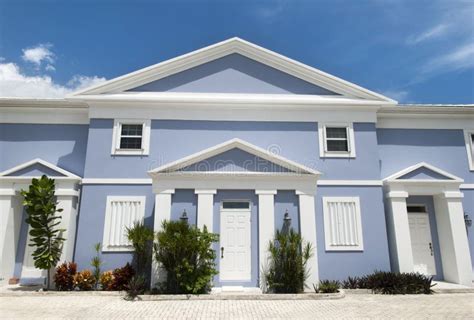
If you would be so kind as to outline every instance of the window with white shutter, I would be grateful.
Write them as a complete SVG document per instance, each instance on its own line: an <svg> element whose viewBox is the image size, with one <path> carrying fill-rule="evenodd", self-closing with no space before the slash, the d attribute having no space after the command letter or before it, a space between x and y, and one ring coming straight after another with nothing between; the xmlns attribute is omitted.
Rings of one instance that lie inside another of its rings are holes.
<svg viewBox="0 0 474 320"><path fill-rule="evenodd" d="M146 196L108 196L107 199L102 250L105 251L133 251L133 248L130 242L128 241L126 228L132 227L135 221L142 222L144 219L145 203Z"/></svg>
<svg viewBox="0 0 474 320"><path fill-rule="evenodd" d="M326 251L359 251L363 250L363 244L362 229L360 207L360 202L358 197L323 197L324 223L325 239Z"/></svg>

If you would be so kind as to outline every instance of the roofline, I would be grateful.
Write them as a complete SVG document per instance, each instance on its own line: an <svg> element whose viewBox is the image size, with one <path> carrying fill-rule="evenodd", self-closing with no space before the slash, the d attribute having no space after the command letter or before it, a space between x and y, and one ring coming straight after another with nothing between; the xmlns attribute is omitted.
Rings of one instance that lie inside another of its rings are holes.
<svg viewBox="0 0 474 320"><path fill-rule="evenodd" d="M393 104L398 103L394 100L322 71L262 47L236 37L229 39L159 63L118 77L74 93L68 96L75 96L92 94L111 93L122 91L154 81L225 56L234 53L241 54L249 58L289 74L316 85L321 86L341 94L371 99L376 99Z"/></svg>
<svg viewBox="0 0 474 320"><path fill-rule="evenodd" d="M474 115L474 105L459 105L445 106L443 105L437 106L430 104L423 105L419 104L417 105L408 105L386 106L381 108L376 112L380 116L387 116L394 115L392 116L403 115L442 115L449 114L470 115Z"/></svg>
<svg viewBox="0 0 474 320"><path fill-rule="evenodd" d="M0 97L0 107L16 107L20 108L24 107L27 108L31 107L46 108L88 108L88 105L84 102L76 100L76 101L64 99L65 98L32 98L10 97Z"/></svg>

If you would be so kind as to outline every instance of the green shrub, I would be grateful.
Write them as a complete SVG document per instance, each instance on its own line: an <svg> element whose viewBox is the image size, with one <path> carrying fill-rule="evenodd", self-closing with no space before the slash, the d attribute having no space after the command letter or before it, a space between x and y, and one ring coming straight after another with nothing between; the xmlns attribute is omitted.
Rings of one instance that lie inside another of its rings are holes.
<svg viewBox="0 0 474 320"><path fill-rule="evenodd" d="M138 296L139 295L144 293L145 292L146 284L146 280L144 276L140 275L131 278L129 282L126 286L126 300L135 300Z"/></svg>
<svg viewBox="0 0 474 320"><path fill-rule="evenodd" d="M96 256L91 259L91 265L93 269L93 273L95 280L95 289L97 290L99 285L101 273L101 269L100 268L103 264L100 253L101 251L101 243L99 242L94 245L94 249L96 253Z"/></svg>
<svg viewBox="0 0 474 320"><path fill-rule="evenodd" d="M133 263L138 275L140 275L145 279L147 272L151 267L149 266L150 258L152 254L152 244L154 237L154 231L146 226L140 222L135 222L133 227L126 229L128 238L132 245L134 249L133 256Z"/></svg>
<svg viewBox="0 0 474 320"><path fill-rule="evenodd" d="M314 288L316 293L337 293L340 287L340 283L339 281L331 280L321 280L319 283L319 285L317 287L313 285Z"/></svg>
<svg viewBox="0 0 474 320"><path fill-rule="evenodd" d="M206 226L202 231L198 228L190 225L185 221L179 221L164 221L162 225L162 231L157 233L157 243L155 243L155 259L167 271L167 278L163 290L168 293L178 294L205 293L210 290L210 284L212 277L218 273L215 267L216 252L212 249L212 243L218 242L218 234L208 233Z"/></svg>
<svg viewBox="0 0 474 320"><path fill-rule="evenodd" d="M129 282L135 274L135 271L132 266L128 263L123 267L121 268L116 268L112 273L112 282L111 289L119 291L126 290L126 286L127 286Z"/></svg>
<svg viewBox="0 0 474 320"><path fill-rule="evenodd" d="M271 241L268 248L270 255L268 270L265 270L265 278L269 291L276 293L299 293L303 291L305 286L305 282L308 277L307 262L313 253L313 249L309 243L303 244L303 240L300 234L296 233L291 227L288 231L277 230L275 236L274 241Z"/></svg>
<svg viewBox="0 0 474 320"><path fill-rule="evenodd" d="M342 282L342 288L347 289L355 289L359 288L359 284L360 278L356 277L350 277L350 275L347 279Z"/></svg>
<svg viewBox="0 0 474 320"><path fill-rule="evenodd" d="M433 287L432 281L433 277L426 276L418 273L398 273L377 271L364 277L349 277L347 280L343 281L343 288L350 289L371 289L373 293L388 294L429 294L433 293L432 287Z"/></svg>
<svg viewBox="0 0 474 320"><path fill-rule="evenodd" d="M63 211L63 209L58 209L55 194L55 180L44 175L39 179L33 178L32 182L27 191L21 189L21 194L24 198L23 202L27 215L26 222L29 226L30 243L28 245L35 248L32 254L34 265L37 269L47 270L47 289L50 288L50 270L55 267L60 258L64 239L61 234L66 230L57 228L61 221L61 216L57 214Z"/></svg>
<svg viewBox="0 0 474 320"><path fill-rule="evenodd" d="M77 267L76 263L72 262L65 262L57 267L55 273L54 279L56 288L59 291L68 291L73 290L74 286L74 277L77 271Z"/></svg>

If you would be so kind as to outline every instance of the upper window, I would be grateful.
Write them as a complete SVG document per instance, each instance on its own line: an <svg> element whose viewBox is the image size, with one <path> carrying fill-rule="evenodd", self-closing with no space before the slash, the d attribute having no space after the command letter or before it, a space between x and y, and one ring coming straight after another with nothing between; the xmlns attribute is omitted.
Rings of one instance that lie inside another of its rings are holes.
<svg viewBox="0 0 474 320"><path fill-rule="evenodd" d="M363 242L361 218L360 207L360 202L358 197L323 197L324 226L325 240L325 247L327 251L359 251L363 250Z"/></svg>
<svg viewBox="0 0 474 320"><path fill-rule="evenodd" d="M132 245L128 239L127 234L127 228L132 227L135 222L143 222L144 218L145 204L145 196L108 196L107 200L104 229L102 249L105 251L129 251L133 250Z"/></svg>
<svg viewBox="0 0 474 320"><path fill-rule="evenodd" d="M135 120L116 119L114 125L113 141L112 150L112 154L119 155L148 155L149 151L150 127L150 120Z"/></svg>
<svg viewBox="0 0 474 320"><path fill-rule="evenodd" d="M323 124L319 123L320 157L355 157L355 148L353 128L352 123L348 124L329 123Z"/></svg>
<svg viewBox="0 0 474 320"><path fill-rule="evenodd" d="M472 130L465 130L465 141L467 152L469 165L469 169L474 172L474 129L470 129Z"/></svg>

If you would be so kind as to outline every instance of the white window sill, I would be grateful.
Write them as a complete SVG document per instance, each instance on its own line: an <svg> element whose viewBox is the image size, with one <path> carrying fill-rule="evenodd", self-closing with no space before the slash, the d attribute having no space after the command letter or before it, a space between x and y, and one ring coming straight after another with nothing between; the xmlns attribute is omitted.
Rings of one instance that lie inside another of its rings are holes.
<svg viewBox="0 0 474 320"><path fill-rule="evenodd" d="M146 154L144 149L117 149L111 154L114 155L140 155L147 156L148 154L147 152Z"/></svg>
<svg viewBox="0 0 474 320"><path fill-rule="evenodd" d="M322 158L350 158L355 159L356 157L357 156L353 155L349 152L345 153L347 152L342 153L326 152L319 156Z"/></svg>
<svg viewBox="0 0 474 320"><path fill-rule="evenodd" d="M132 252L134 251L133 247L127 246L117 246L111 247L107 246L103 246L102 248L102 252Z"/></svg>
<svg viewBox="0 0 474 320"><path fill-rule="evenodd" d="M345 251L360 252L364 252L363 247L359 246L330 246L332 247L327 247L326 246L325 251Z"/></svg>

